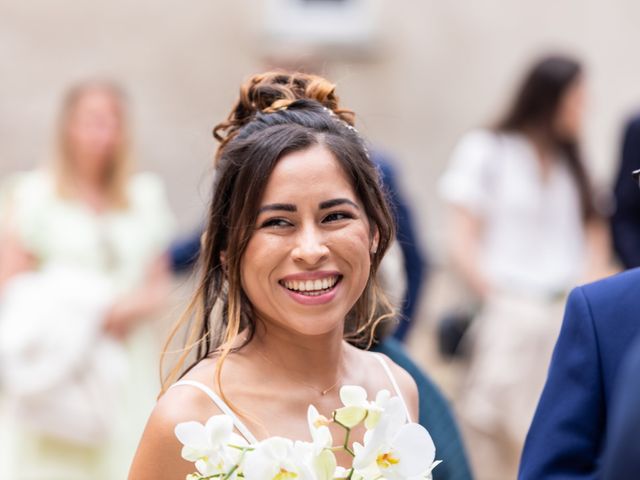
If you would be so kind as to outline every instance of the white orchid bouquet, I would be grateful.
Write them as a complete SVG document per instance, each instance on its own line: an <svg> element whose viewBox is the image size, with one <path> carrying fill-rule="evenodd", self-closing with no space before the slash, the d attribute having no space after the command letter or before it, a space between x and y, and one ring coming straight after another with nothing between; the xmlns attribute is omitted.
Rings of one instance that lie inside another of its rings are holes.
<svg viewBox="0 0 640 480"><path fill-rule="evenodd" d="M175 429L176 436L183 445L182 458L195 463L196 472L187 475L186 480L397 480L432 480L431 472L441 461L435 461L435 446L427 430L419 424L407 422L404 404L399 397L392 397L386 389L378 392L374 401L368 401L366 391L360 386L343 386L339 392L343 406L334 411L329 418L321 415L313 405L309 406L307 416L312 442L295 441L281 437L270 437L256 444L248 444L244 438L234 433L232 419L224 415L213 415L204 425L193 421L178 424ZM329 426L333 423L346 431L343 445L334 446ZM355 442L350 444L350 435L353 429L363 423L366 430L363 444ZM337 451L347 452L353 459L350 468L338 466L335 455Z"/></svg>

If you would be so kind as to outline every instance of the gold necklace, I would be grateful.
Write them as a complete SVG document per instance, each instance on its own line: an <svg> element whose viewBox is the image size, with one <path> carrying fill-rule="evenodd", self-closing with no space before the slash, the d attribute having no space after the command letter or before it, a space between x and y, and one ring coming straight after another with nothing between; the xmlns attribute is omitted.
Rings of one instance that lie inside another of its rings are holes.
<svg viewBox="0 0 640 480"><path fill-rule="evenodd" d="M338 375L336 382L329 387L325 389L319 389L313 385L302 381L295 378L289 375L288 376L289 379L297 383L313 390L317 392L322 396L324 396L331 391L340 383L342 379L342 375ZM274 366L278 366L274 362L258 349L257 351L259 355L263 358L269 363Z"/></svg>

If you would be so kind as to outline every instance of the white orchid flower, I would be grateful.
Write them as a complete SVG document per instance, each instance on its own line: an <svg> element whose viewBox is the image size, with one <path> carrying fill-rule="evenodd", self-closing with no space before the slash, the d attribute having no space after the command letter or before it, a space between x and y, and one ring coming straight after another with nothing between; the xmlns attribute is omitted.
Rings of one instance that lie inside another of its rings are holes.
<svg viewBox="0 0 640 480"><path fill-rule="evenodd" d="M390 393L386 390L379 391L374 402L367 401L367 393L365 389L359 386L351 386L345 385L340 390L340 397L344 407L337 409L335 413L335 419L341 424L348 428L352 428L364 420L365 426L368 430L375 428L386 405L390 397Z"/></svg>
<svg viewBox="0 0 640 480"><path fill-rule="evenodd" d="M435 455L435 447L429 433L421 425L414 423L405 423L404 406L397 396L388 401L376 428L365 433L364 445L354 444L355 457L353 461L353 466L358 474L367 479L376 479L381 477L390 480L402 480L425 477L433 466Z"/></svg>
<svg viewBox="0 0 640 480"><path fill-rule="evenodd" d="M432 480L432 473L433 469L441 463L442 463L442 460L435 460L431 465L427 470L427 471L411 480Z"/></svg>
<svg viewBox="0 0 640 480"><path fill-rule="evenodd" d="M271 437L260 442L253 451L246 453L243 472L245 480L314 480L312 468L308 461L312 448L311 444L303 442L293 442L292 440L280 437Z"/></svg>
<svg viewBox="0 0 640 480"><path fill-rule="evenodd" d="M334 476L337 464L335 456L331 449L333 442L332 436L328 426L332 421L319 414L318 410L311 404L308 409L307 420L312 439L309 463L317 480L331 480Z"/></svg>
<svg viewBox="0 0 640 480"><path fill-rule="evenodd" d="M340 466L337 466L334 472L333 478L337 480L339 479L342 480L346 480L349 476L350 470Z"/></svg>
<svg viewBox="0 0 640 480"><path fill-rule="evenodd" d="M179 441L183 444L182 455L184 459L195 463L196 468L201 475L207 476L226 473L240 460L241 450L229 447L230 444L241 447L247 446L246 440L233 432L233 421L225 415L214 415L204 425L194 421L181 423L176 426L174 432Z"/></svg>
<svg viewBox="0 0 640 480"><path fill-rule="evenodd" d="M381 415L385 409L391 397L391 395L389 391L385 389L378 392L376 396L375 402L370 403L368 408L368 412L367 416L365 420L365 427L370 430L376 427L381 417Z"/></svg>
<svg viewBox="0 0 640 480"><path fill-rule="evenodd" d="M176 438L183 444L182 457L194 463L197 471L187 476L185 480L202 480L215 478L219 480L340 480L432 480L432 471L441 461L435 461L435 447L429 433L420 425L407 422L406 409L400 397L393 397L385 390L378 392L374 402L367 401L367 393L362 387L346 386L340 390L340 397L344 406L333 412L332 420L322 416L314 406L310 405L307 412L307 422L313 442L301 442L279 437L271 437L255 445L248 445L244 439L233 432L233 420L225 415L212 416L204 425L197 422L187 422L177 425L175 429ZM356 443L346 450L354 456L351 468L338 467L334 451L333 440L329 426L334 421L350 429L363 422L366 428L363 445Z"/></svg>
<svg viewBox="0 0 640 480"><path fill-rule="evenodd" d="M314 452L317 456L323 448L331 448L333 440L328 426L331 422L331 421L319 413L315 406L310 405L307 414L307 419L310 432L313 440Z"/></svg>

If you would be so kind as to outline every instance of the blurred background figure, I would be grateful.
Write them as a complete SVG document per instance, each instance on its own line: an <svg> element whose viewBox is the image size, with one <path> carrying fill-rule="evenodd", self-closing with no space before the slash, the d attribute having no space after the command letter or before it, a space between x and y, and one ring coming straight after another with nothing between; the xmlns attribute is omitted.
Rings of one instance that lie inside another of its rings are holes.
<svg viewBox="0 0 640 480"><path fill-rule="evenodd" d="M505 116L493 128L474 131L460 139L440 184L442 195L450 205L448 242L452 264L483 305L472 325L468 340L472 344L469 371L459 403L459 411L477 479L515 479L522 445L543 385L550 357L559 330L566 293L580 279L602 273L609 259L606 230L596 211L589 179L580 154L580 135L584 105L584 75L580 63L570 57L552 56L538 61L528 72Z"/></svg>
<svg viewBox="0 0 640 480"><path fill-rule="evenodd" d="M426 256L421 246L421 240L415 228L413 218L413 210L406 200L406 195L402 192L397 179L396 167L392 159L383 153L373 150L372 159L379 167L383 181L396 222L396 242L400 249L402 255L397 263L402 264L398 272L404 279L404 292L398 296L398 314L397 323L393 335L399 342L404 342L411 331L412 323L417 322L419 302L424 291L424 282L427 276L427 263ZM388 286L388 289L399 282L399 274L384 276L385 268L384 261L381 269L383 286Z"/></svg>
<svg viewBox="0 0 640 480"><path fill-rule="evenodd" d="M625 127L620 161L614 187L615 205L615 211L611 218L611 226L614 250L624 268L628 269L640 266L640 190L629 179L629 173L640 168L640 114L630 119Z"/></svg>
<svg viewBox="0 0 640 480"><path fill-rule="evenodd" d="M11 175L2 185L0 248L0 345L2 393L6 398L5 417L15 419L9 445L0 445L11 464L3 463L0 477L9 479L124 479L138 437L157 393L157 356L152 328L141 323L162 306L169 290L169 268L164 254L175 225L160 178L150 173L133 173L125 98L119 86L106 81L90 81L71 88L64 99L57 132L58 148L54 161L34 170Z"/></svg>

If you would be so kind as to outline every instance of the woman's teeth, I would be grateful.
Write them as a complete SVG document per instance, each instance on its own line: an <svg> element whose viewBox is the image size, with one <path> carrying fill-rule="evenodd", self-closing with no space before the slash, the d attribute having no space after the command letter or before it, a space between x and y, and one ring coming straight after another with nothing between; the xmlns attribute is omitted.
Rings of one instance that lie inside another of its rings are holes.
<svg viewBox="0 0 640 480"><path fill-rule="evenodd" d="M282 282L287 289L313 296L322 294L334 287L338 280L338 275L321 279L301 281L294 280Z"/></svg>

